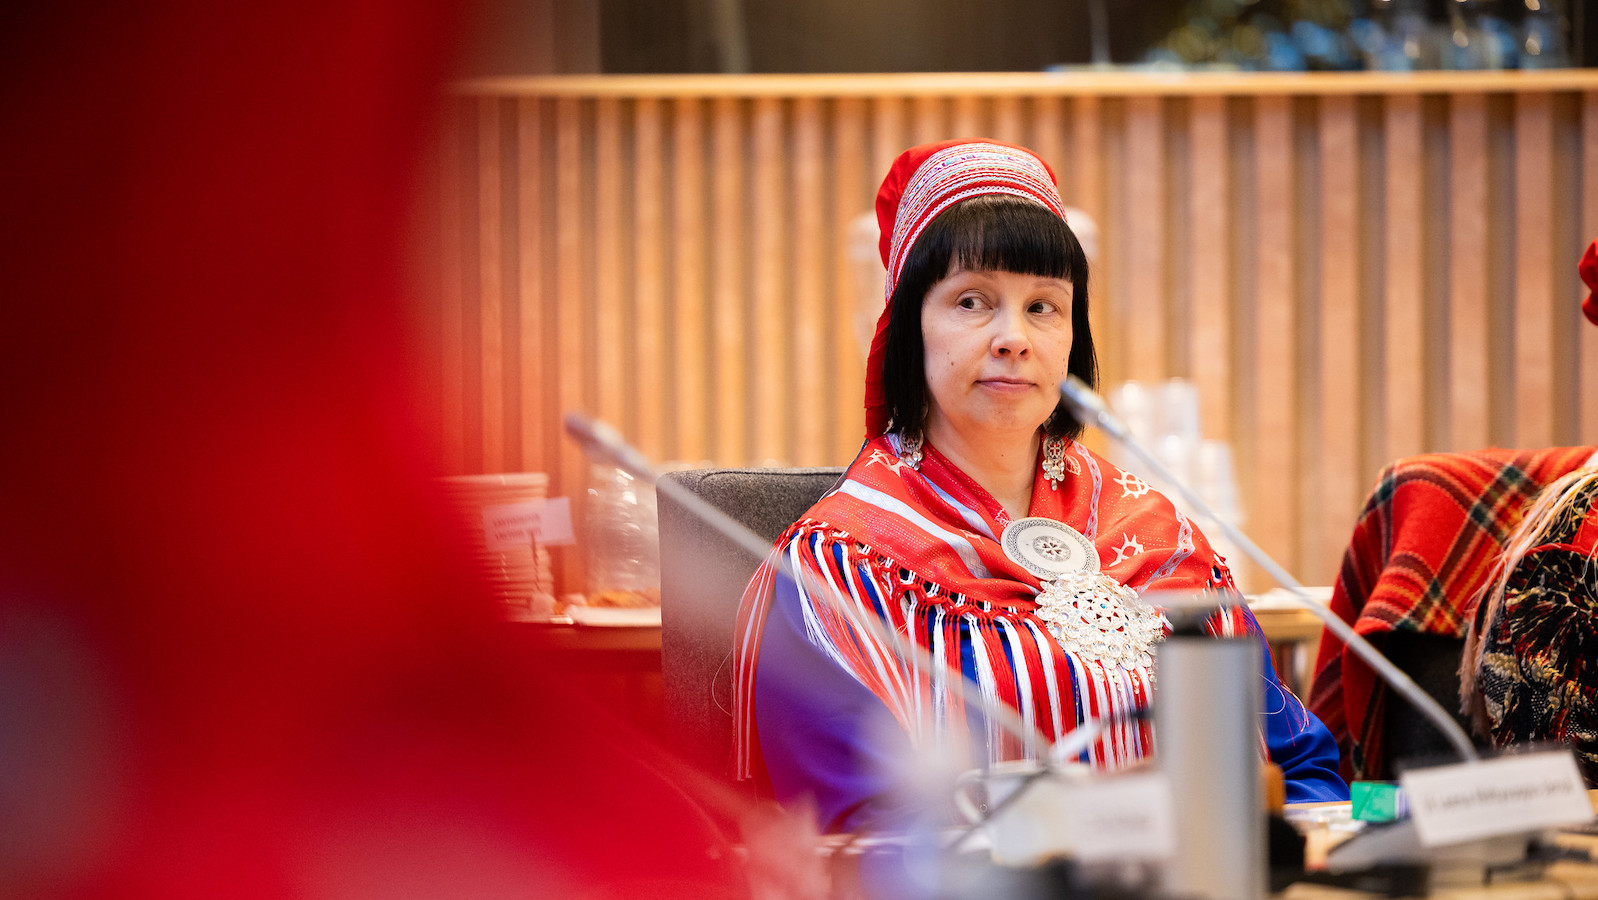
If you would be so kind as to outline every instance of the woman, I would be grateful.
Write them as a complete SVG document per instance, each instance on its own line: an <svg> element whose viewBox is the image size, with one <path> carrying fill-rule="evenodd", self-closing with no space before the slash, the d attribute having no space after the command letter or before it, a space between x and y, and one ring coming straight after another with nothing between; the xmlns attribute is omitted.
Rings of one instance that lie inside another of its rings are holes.
<svg viewBox="0 0 1598 900"><path fill-rule="evenodd" d="M1232 588L1229 572L1191 523L1156 491L1073 442L1082 429L1061 406L1057 386L1069 373L1096 383L1096 362L1088 320L1088 262L1066 223L1051 171L1029 150L978 139L915 147L897 159L876 198L888 295L867 365L867 442L837 487L784 535L745 595L737 629L735 709L738 775L763 781L781 801L813 797L826 827L856 830L894 818L895 775L917 747L971 747L975 762L1034 757L1044 750L982 719L944 679L944 671L957 671L1052 741L1091 717L1119 719L1085 754L1095 766L1114 769L1150 754L1151 729L1133 718L1150 700L1152 643L1161 633L1158 615L1135 598L1145 590ZM1346 797L1330 737L1289 692L1267 673L1263 737L1288 779L1290 801ZM930 678L918 675L859 623L872 616L914 640L942 665ZM1215 623L1222 630L1259 632L1247 610L1236 610Z"/></svg>

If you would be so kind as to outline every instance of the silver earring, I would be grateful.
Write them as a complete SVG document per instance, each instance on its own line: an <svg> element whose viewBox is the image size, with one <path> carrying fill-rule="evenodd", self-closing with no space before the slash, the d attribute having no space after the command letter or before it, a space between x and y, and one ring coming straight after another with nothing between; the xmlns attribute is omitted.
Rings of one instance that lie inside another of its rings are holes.
<svg viewBox="0 0 1598 900"><path fill-rule="evenodd" d="M1044 455L1042 466L1045 477L1050 483L1051 489L1058 490L1059 483L1065 478L1065 438L1056 436L1046 436L1044 443Z"/></svg>
<svg viewBox="0 0 1598 900"><path fill-rule="evenodd" d="M923 458L922 447L923 443L922 436L917 431L912 433L901 433L899 444L899 457L907 462L914 469L918 471Z"/></svg>

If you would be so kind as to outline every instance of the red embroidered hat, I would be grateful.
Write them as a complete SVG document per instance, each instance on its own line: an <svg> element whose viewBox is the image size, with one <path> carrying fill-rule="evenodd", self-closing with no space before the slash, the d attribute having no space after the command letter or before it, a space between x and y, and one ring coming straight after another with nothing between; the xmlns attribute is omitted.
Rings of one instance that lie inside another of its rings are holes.
<svg viewBox="0 0 1598 900"><path fill-rule="evenodd" d="M1589 289L1589 293L1582 304L1582 311L1590 322L1598 325L1598 300L1595 300L1593 291L1598 291L1598 239L1589 245L1579 263L1578 270L1583 281Z"/></svg>
<svg viewBox="0 0 1598 900"><path fill-rule="evenodd" d="M988 139L964 139L917 146L903 152L892 165L877 194L876 211L880 231L879 250L887 273L884 310L879 318L868 357L865 401L867 440L884 432L888 426L882 367L891 300L908 253L929 223L953 204L972 197L999 194L1018 196L1039 202L1064 220L1063 203L1057 191L1053 171L1031 150Z"/></svg>

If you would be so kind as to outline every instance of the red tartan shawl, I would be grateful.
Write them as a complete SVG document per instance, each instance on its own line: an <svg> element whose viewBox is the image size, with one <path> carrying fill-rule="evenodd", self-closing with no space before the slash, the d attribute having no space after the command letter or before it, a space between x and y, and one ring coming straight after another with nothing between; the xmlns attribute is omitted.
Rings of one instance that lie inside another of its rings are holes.
<svg viewBox="0 0 1598 900"><path fill-rule="evenodd" d="M739 610L734 649L736 769L743 778L759 768L752 703L760 640L784 549L800 537L836 542L852 559L878 571L877 584L889 584L897 602L870 610L896 629L912 634L930 652L928 631L903 621L906 607L941 606L974 622L979 639L993 644L992 659L1013 667L1015 678L998 678L998 699L1034 719L1044 734L1061 734L1082 717L1076 708L1059 710L1060 721L1051 721L1049 709L1023 708L1022 695L1037 698L1053 695L1045 681L1065 653L1038 621L1030 621L1040 580L1006 557L998 540L1010 518L987 492L928 444L919 472L900 460L889 435L868 441L837 487L776 541L777 549L752 579ZM1079 444L1069 443L1065 458L1067 476L1055 490L1043 475L1040 455L1029 514L1062 521L1092 540L1104 573L1137 591L1232 588L1231 575L1197 529L1163 495ZM904 697L917 693L916 676L882 663L892 652L845 620L825 635L834 657L890 707L910 731L916 728ZM1003 633L1020 630L1042 637L1041 650L1024 660L1005 661ZM1244 630L1244 615L1211 626L1231 633ZM839 572L809 571L820 583L837 583Z"/></svg>
<svg viewBox="0 0 1598 900"><path fill-rule="evenodd" d="M1585 464L1595 451L1592 446L1527 451L1493 449L1464 453L1435 453L1401 459L1384 469L1358 520L1344 556L1330 608L1365 638L1399 630L1462 638L1467 627L1467 605L1484 584L1506 538L1537 491L1560 476ZM1339 741L1345 780L1383 777L1382 748L1387 687L1376 680L1373 670L1328 632L1322 637L1308 705Z"/></svg>

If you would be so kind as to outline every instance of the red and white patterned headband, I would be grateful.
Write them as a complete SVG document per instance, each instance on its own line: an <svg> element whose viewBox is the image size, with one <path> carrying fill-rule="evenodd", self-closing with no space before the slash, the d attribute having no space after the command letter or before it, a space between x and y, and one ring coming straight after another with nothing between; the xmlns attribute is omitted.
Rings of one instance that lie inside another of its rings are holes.
<svg viewBox="0 0 1598 900"><path fill-rule="evenodd" d="M910 249L930 222L955 203L976 196L1006 194L1031 199L1044 205L1064 220L1064 210L1051 173L1042 161L1029 151L990 141L957 142L934 151L917 165L899 197L893 221L889 255L883 260L888 272L886 294L891 297Z"/></svg>

